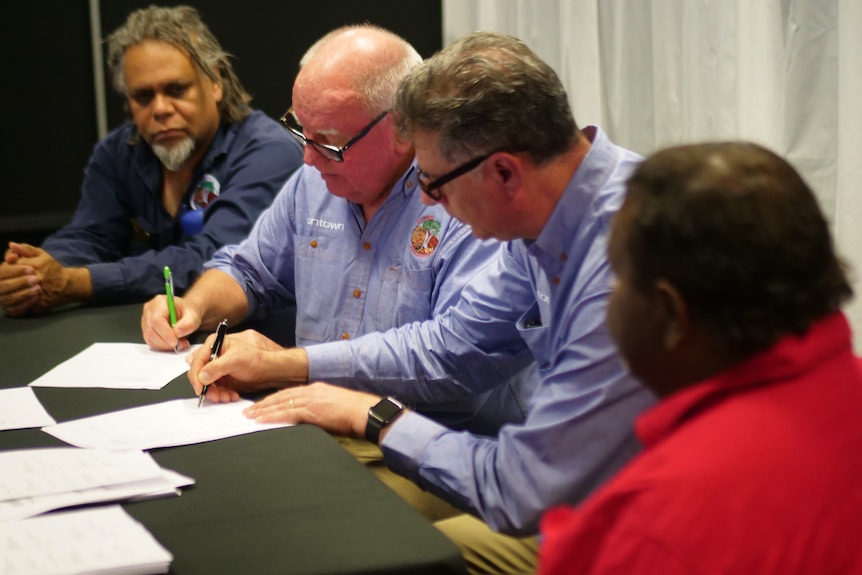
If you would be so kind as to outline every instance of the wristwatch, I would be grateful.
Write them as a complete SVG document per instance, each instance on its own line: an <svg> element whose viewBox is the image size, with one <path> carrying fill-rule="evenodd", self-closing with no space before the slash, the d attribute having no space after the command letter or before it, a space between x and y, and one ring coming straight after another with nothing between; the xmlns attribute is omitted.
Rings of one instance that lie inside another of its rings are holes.
<svg viewBox="0 0 862 575"><path fill-rule="evenodd" d="M381 430L389 424L400 415L405 407L399 401L392 397L386 397L368 410L368 419L365 431L365 436L367 440L376 445L378 444Z"/></svg>

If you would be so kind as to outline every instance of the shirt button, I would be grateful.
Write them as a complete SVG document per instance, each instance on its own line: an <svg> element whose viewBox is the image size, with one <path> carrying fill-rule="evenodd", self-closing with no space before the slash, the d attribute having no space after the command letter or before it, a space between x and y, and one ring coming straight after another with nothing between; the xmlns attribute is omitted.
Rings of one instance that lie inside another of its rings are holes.
<svg viewBox="0 0 862 575"><path fill-rule="evenodd" d="M567 261L568 258L567 253L564 252L560 254L560 257L561 261Z"/></svg>
<svg viewBox="0 0 862 575"><path fill-rule="evenodd" d="M410 189L413 187L413 183L412 181L408 181L406 184L406 186L409 190Z"/></svg>
<svg viewBox="0 0 862 575"><path fill-rule="evenodd" d="M560 278L558 277L554 277L552 278L552 282L554 285L558 285L560 282Z"/></svg>
<svg viewBox="0 0 862 575"><path fill-rule="evenodd" d="M341 334L341 339L346 340L348 340L350 337L348 333L346 332L345 332Z"/></svg>
<svg viewBox="0 0 862 575"><path fill-rule="evenodd" d="M313 249L314 248L318 247L318 243L316 240L312 240L310 243L310 245Z"/></svg>
<svg viewBox="0 0 862 575"><path fill-rule="evenodd" d="M364 250L369 251L371 248L371 243L369 242L365 242L363 245Z"/></svg>
<svg viewBox="0 0 862 575"><path fill-rule="evenodd" d="M355 289L353 293L354 298L359 298L361 295L361 290L357 289Z"/></svg>

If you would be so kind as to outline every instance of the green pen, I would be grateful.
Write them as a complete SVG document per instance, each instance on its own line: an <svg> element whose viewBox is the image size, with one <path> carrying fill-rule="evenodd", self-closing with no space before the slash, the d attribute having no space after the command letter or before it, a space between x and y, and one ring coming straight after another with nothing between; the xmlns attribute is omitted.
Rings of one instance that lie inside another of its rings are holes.
<svg viewBox="0 0 862 575"><path fill-rule="evenodd" d="M170 327L174 327L177 321L175 304L174 299L174 290L171 269L167 266L164 267L165 288L167 301L169 312ZM179 341L174 347L175 354L179 352Z"/></svg>

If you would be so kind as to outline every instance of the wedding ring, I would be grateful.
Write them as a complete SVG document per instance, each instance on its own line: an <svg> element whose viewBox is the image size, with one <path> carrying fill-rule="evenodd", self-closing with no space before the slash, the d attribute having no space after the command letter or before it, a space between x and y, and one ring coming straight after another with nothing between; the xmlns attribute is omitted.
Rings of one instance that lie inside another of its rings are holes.
<svg viewBox="0 0 862 575"><path fill-rule="evenodd" d="M293 398L290 398L289 401L289 408L292 409L294 408L294 403Z"/></svg>

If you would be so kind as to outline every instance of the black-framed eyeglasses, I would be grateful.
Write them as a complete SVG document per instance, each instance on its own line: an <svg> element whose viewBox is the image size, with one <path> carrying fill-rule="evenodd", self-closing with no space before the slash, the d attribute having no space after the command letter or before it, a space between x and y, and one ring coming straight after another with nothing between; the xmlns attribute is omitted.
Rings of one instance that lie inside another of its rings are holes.
<svg viewBox="0 0 862 575"><path fill-rule="evenodd" d="M457 167L445 174L430 182L426 175L422 173L421 169L418 170L418 178L423 192L435 201L439 201L442 197L440 190L442 186L478 167L483 162L495 153L502 150L496 150L476 157Z"/></svg>
<svg viewBox="0 0 862 575"><path fill-rule="evenodd" d="M311 145L324 156L329 159L336 162L343 162L343 154L347 149L355 144L370 132L376 124L382 120L389 112L389 110L384 111L374 119L355 136L342 146L338 147L333 145L316 142L306 137L303 133L301 128L293 118L293 108L292 106L280 117L280 124L292 134L299 144L303 146Z"/></svg>

